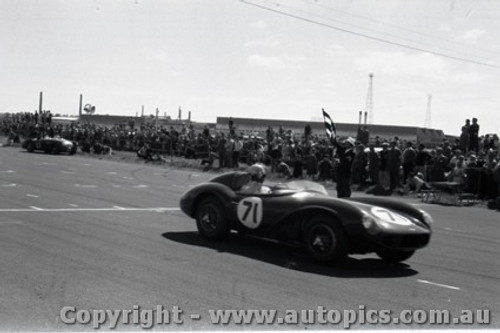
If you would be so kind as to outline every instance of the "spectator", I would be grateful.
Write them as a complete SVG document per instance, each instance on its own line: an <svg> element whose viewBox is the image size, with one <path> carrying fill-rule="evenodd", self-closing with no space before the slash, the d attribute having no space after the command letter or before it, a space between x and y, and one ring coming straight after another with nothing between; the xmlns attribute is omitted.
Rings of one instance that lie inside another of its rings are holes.
<svg viewBox="0 0 500 333"><path fill-rule="evenodd" d="M389 172L390 188L391 191L395 190L398 187L400 187L400 173L402 153L397 146L397 142L393 140L390 144L390 148L387 153L387 159L386 163L387 171Z"/></svg>
<svg viewBox="0 0 500 333"><path fill-rule="evenodd" d="M379 177L380 185L384 187L384 189L388 189L390 186L390 178L389 171L387 168L387 158L389 143L385 142L383 143L382 144L382 150L381 150L379 155L380 155Z"/></svg>
<svg viewBox="0 0 500 333"><path fill-rule="evenodd" d="M464 160L465 159L463 155L460 155L457 160L456 164L451 171L448 177L449 181L461 184L461 185L465 184L465 177L466 171Z"/></svg>
<svg viewBox="0 0 500 333"><path fill-rule="evenodd" d="M413 172L416 165L416 158L417 154L414 148L413 147L412 142L407 142L405 150L403 152L402 156L403 178L406 184L406 180L409 176L410 172Z"/></svg>
<svg viewBox="0 0 500 333"><path fill-rule="evenodd" d="M369 176L371 180L372 184L377 185L375 184L379 184L380 161L380 158L378 154L375 150L375 144L371 143L369 146L368 161Z"/></svg>
<svg viewBox="0 0 500 333"><path fill-rule="evenodd" d="M221 169L225 167L226 155L226 141L224 133L221 133L219 139L217 149L219 160L219 169Z"/></svg>
<svg viewBox="0 0 500 333"><path fill-rule="evenodd" d="M237 167L239 167L239 160L241 151L243 147L242 137L236 137L235 140L234 144L233 157L234 166Z"/></svg>
<svg viewBox="0 0 500 333"><path fill-rule="evenodd" d="M478 118L472 118L472 123L469 128L469 150L477 153L479 149L479 130L480 128L478 123L477 122Z"/></svg>
<svg viewBox="0 0 500 333"><path fill-rule="evenodd" d="M364 151L365 147L362 143L354 147L355 154L352 163L351 180L351 184L356 185L364 185L366 178L366 169L368 162L367 154Z"/></svg>
<svg viewBox="0 0 500 333"><path fill-rule="evenodd" d="M466 118L466 122L464 126L462 126L461 130L461 134L459 140L459 146L460 150L466 153L469 151L470 139L470 120Z"/></svg>
<svg viewBox="0 0 500 333"><path fill-rule="evenodd" d="M355 155L353 151L354 143L354 139L348 138L343 142L339 143L337 149L337 155L339 159L339 163L337 171L337 198L349 198L351 195L351 170L353 161Z"/></svg>
<svg viewBox="0 0 500 333"><path fill-rule="evenodd" d="M437 148L435 152L435 156L432 158L431 163L432 165L430 181L435 182L445 181L445 174L448 163L448 160L444 154L442 148Z"/></svg>
<svg viewBox="0 0 500 333"><path fill-rule="evenodd" d="M302 156L301 154L297 154L295 158L295 161L293 167L293 178L302 178L303 176L303 165Z"/></svg>
<svg viewBox="0 0 500 333"><path fill-rule="evenodd" d="M427 168L431 159L431 155L425 150L425 146L423 144L419 144L418 149L415 160L415 169L417 173L419 172L423 174L424 180L428 180L428 172Z"/></svg>
<svg viewBox="0 0 500 333"><path fill-rule="evenodd" d="M318 162L313 149L312 149L307 153L305 162L306 164L306 173L308 177L309 178L314 179L316 175L318 172Z"/></svg>
<svg viewBox="0 0 500 333"><path fill-rule="evenodd" d="M331 180L332 178L333 164L328 154L324 154L323 158L319 163L318 167L319 171L319 177L318 177L320 181L324 181Z"/></svg>

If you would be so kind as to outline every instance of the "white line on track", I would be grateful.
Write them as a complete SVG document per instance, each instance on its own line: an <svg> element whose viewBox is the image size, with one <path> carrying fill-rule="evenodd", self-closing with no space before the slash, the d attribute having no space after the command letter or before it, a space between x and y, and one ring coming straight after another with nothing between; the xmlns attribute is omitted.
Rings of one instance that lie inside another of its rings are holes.
<svg viewBox="0 0 500 333"><path fill-rule="evenodd" d="M137 185L131 186L134 188L148 188L148 185L144 185L140 184L142 185Z"/></svg>
<svg viewBox="0 0 500 333"><path fill-rule="evenodd" d="M0 221L0 225L9 224L24 224L24 222L20 221L10 220L12 221Z"/></svg>
<svg viewBox="0 0 500 333"><path fill-rule="evenodd" d="M460 229L455 229L447 227L445 227L444 230L450 231L459 232L463 233L467 231Z"/></svg>
<svg viewBox="0 0 500 333"><path fill-rule="evenodd" d="M0 173L13 173L16 171L12 170L0 170Z"/></svg>
<svg viewBox="0 0 500 333"><path fill-rule="evenodd" d="M129 207L118 207L120 206L101 208L42 208L34 206L30 206L30 208L20 208L4 209L0 209L0 212L73 212L86 211L90 212L94 211L98 212L99 211L154 211L158 212L173 211L180 211L180 208L172 207L147 207L143 208Z"/></svg>
<svg viewBox="0 0 500 333"><path fill-rule="evenodd" d="M70 204L70 206L75 208L79 206L75 204Z"/></svg>
<svg viewBox="0 0 500 333"><path fill-rule="evenodd" d="M416 282L432 285L449 289L456 290L460 290L460 288L459 287L443 284L433 282L426 280L420 280L420 279Z"/></svg>
<svg viewBox="0 0 500 333"><path fill-rule="evenodd" d="M0 185L3 187L16 187L16 184L12 183L10 184L6 184Z"/></svg>
<svg viewBox="0 0 500 333"><path fill-rule="evenodd" d="M28 197L36 198L40 197L38 195L30 194L29 193L25 195Z"/></svg>

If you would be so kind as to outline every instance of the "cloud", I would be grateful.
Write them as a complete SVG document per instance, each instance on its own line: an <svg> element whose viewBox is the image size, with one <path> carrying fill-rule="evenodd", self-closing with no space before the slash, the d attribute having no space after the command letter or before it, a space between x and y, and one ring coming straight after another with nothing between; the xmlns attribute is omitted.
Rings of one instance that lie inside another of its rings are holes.
<svg viewBox="0 0 500 333"><path fill-rule="evenodd" d="M266 56L259 54L253 54L248 57L247 61L250 65L263 68L275 70L281 70L288 69L299 68L301 63L305 61L305 57L295 56L290 56L285 54L278 56Z"/></svg>
<svg viewBox="0 0 500 333"><path fill-rule="evenodd" d="M157 50L159 51L154 52L153 57L155 59L159 61L160 61L164 62L168 60L168 57L166 52L162 50Z"/></svg>
<svg viewBox="0 0 500 333"><path fill-rule="evenodd" d="M463 73L459 73L451 75L450 80L450 81L464 83L469 83L478 84L483 82L487 80L488 78L487 76L479 73L473 72L467 72Z"/></svg>
<svg viewBox="0 0 500 333"><path fill-rule="evenodd" d="M166 52L164 50L158 49L143 48L139 51L143 54L151 58L161 62L165 62L168 60L168 56Z"/></svg>
<svg viewBox="0 0 500 333"><path fill-rule="evenodd" d="M336 44L331 44L327 46L327 53L330 55L335 55L340 53L344 53L345 52L345 48L343 46Z"/></svg>
<svg viewBox="0 0 500 333"><path fill-rule="evenodd" d="M267 24L263 21L261 20L256 22L252 24L251 23L251 27L255 29L262 30L267 28Z"/></svg>
<svg viewBox="0 0 500 333"><path fill-rule="evenodd" d="M264 47L273 48L278 46L281 45L281 41L273 37L268 37L268 38L261 40L255 40L247 42L243 45L246 47Z"/></svg>
<svg viewBox="0 0 500 333"><path fill-rule="evenodd" d="M438 31L448 32L452 32L450 31L452 30L450 25L448 24L442 24L438 27Z"/></svg>
<svg viewBox="0 0 500 333"><path fill-rule="evenodd" d="M474 29L468 31L460 37L462 38L462 39L470 41L476 41L480 37L485 34L485 31L480 29Z"/></svg>
<svg viewBox="0 0 500 333"><path fill-rule="evenodd" d="M448 72L448 63L442 58L428 53L408 54L401 52L373 52L362 56L356 57L354 61L357 67L361 70L368 72L381 73L387 75L410 76L428 77L436 79L445 79Z"/></svg>

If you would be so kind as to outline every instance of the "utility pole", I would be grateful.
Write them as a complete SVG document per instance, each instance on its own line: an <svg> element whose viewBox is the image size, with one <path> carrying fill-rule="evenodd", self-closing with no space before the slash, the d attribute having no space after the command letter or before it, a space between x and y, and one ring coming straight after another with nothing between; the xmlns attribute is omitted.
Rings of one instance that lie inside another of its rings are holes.
<svg viewBox="0 0 500 333"><path fill-rule="evenodd" d="M41 113L43 109L43 92L40 92L39 97L39 108L38 112Z"/></svg>
<svg viewBox="0 0 500 333"><path fill-rule="evenodd" d="M78 114L80 119L82 117L83 101L83 94L80 94L79 103L79 112Z"/></svg>
<svg viewBox="0 0 500 333"><path fill-rule="evenodd" d="M429 93L427 103L427 107L425 119L424 126L426 128L431 128L431 112L432 114L431 107L432 95L430 94Z"/></svg>
<svg viewBox="0 0 500 333"><path fill-rule="evenodd" d="M373 125L374 120L373 109L373 82L374 74L370 72L369 77L369 83L366 101L365 108L365 112L367 112L369 116L369 123ZM365 123L366 125L366 120Z"/></svg>

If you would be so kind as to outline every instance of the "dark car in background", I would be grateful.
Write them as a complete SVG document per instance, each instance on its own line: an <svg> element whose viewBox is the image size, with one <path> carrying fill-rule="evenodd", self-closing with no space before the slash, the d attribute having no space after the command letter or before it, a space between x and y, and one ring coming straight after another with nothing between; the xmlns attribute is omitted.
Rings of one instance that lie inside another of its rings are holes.
<svg viewBox="0 0 500 333"><path fill-rule="evenodd" d="M31 138L24 141L22 145L23 148L27 149L28 152L41 151L48 153L54 154L65 153L71 155L75 154L77 150L77 146L76 142L75 142L61 138L56 138L46 137L44 138Z"/></svg>

